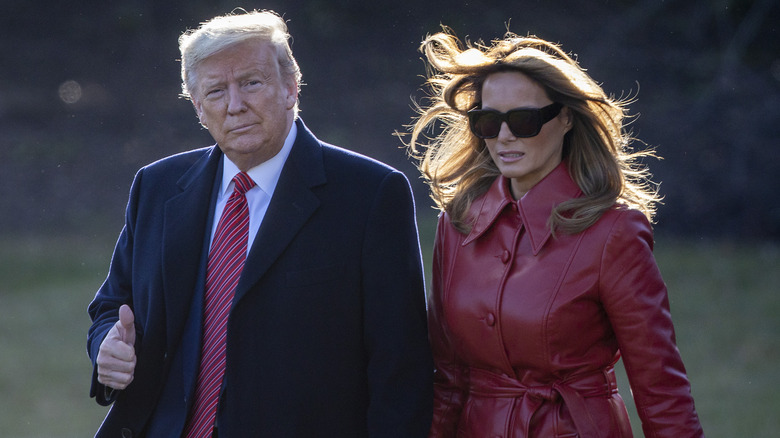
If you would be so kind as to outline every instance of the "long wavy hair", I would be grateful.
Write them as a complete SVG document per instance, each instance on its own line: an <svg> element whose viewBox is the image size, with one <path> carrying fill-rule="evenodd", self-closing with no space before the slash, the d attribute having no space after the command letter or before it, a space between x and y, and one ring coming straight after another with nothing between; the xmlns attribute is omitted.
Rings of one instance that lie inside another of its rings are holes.
<svg viewBox="0 0 780 438"><path fill-rule="evenodd" d="M464 233L471 229L469 210L473 201L487 191L500 172L490 156L484 142L470 131L466 113L480 104L483 83L488 75L502 71L519 71L539 83L550 99L569 107L574 125L564 137L563 160L568 164L568 171L583 193L582 197L565 201L554 209L549 220L552 231L573 234L583 231L596 222L603 213L618 203L641 210L652 222L656 203L660 201L656 185L651 181L648 169L637 162L642 157L656 157L652 149L630 152L628 146L635 139L626 131L627 107L634 99L616 99L606 95L603 89L567 54L558 45L533 36L523 37L510 33L488 46L480 42L464 46L446 26L444 31L427 37L419 48L427 60L428 106L418 105L419 115L410 126L411 134L408 150L431 189L431 196L439 209L448 213L454 226Z"/></svg>

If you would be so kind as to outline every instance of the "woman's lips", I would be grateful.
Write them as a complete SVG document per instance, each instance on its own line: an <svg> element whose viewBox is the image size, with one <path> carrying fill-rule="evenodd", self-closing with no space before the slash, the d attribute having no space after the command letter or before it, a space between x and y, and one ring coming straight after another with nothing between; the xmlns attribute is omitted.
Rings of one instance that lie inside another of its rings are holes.
<svg viewBox="0 0 780 438"><path fill-rule="evenodd" d="M522 159L526 155L522 152L518 152L507 151L503 152L500 152L497 154L502 162L509 163L517 161Z"/></svg>

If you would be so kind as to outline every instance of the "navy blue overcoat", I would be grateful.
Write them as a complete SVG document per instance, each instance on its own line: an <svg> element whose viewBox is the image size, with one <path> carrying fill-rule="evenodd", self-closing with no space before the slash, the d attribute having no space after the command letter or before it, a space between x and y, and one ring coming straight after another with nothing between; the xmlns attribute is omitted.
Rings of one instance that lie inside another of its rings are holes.
<svg viewBox="0 0 780 438"><path fill-rule="evenodd" d="M405 175L381 163L318 141L299 119L297 137L243 269L228 323L226 376L217 420L220 437L310 438L315 437L426 437L430 423L432 399L432 368L426 329L424 285L412 193ZM129 303L135 314L137 363L134 380L125 390L111 393L93 377L91 394L100 404L113 404L97 437L179 436L192 402L197 366L207 233L211 224L223 153L215 145L169 157L140 169L132 185L124 226L115 249L107 279L88 308L93 322L88 335L88 352L94 364L100 344L118 318L118 307Z"/></svg>

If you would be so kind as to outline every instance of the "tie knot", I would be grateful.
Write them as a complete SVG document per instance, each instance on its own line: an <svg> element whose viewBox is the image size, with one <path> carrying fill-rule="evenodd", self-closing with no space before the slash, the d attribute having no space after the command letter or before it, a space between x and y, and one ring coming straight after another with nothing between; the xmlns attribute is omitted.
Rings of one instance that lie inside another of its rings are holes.
<svg viewBox="0 0 780 438"><path fill-rule="evenodd" d="M235 190L242 194L243 194L250 189L255 186L255 182L249 176L249 175L244 172L240 172L232 179L235 184Z"/></svg>

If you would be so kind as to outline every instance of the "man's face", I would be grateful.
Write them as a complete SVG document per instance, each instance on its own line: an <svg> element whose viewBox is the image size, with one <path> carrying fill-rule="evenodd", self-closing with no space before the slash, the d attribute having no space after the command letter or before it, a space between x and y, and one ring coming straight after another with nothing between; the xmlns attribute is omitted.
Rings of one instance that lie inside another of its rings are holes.
<svg viewBox="0 0 780 438"><path fill-rule="evenodd" d="M278 153L294 120L294 108L297 97L297 85L294 79L282 78L274 47L270 43L255 41L245 41L229 47L203 60L194 71L196 88L192 98L194 106L202 124L206 127L223 151L243 172L270 159Z"/></svg>

